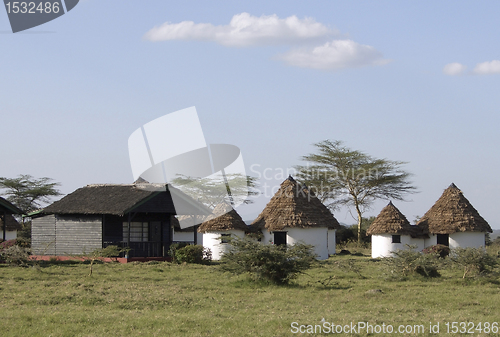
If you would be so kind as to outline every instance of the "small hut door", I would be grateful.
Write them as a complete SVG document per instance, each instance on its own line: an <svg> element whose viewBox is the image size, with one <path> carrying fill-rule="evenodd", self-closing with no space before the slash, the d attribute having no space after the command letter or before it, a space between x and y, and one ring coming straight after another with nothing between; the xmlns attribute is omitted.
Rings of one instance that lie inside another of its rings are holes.
<svg viewBox="0 0 500 337"><path fill-rule="evenodd" d="M274 236L274 244L277 245L286 245L287 243L287 239L286 241L287 236L287 232L281 231L277 231L273 232Z"/></svg>
<svg viewBox="0 0 500 337"><path fill-rule="evenodd" d="M161 231L161 221L152 221L151 223L150 221L149 232L149 241L151 241L151 251L149 256L156 256L154 257L162 256L161 245L162 238Z"/></svg>
<svg viewBox="0 0 500 337"><path fill-rule="evenodd" d="M437 234L437 244L441 244L447 246L449 246L449 234Z"/></svg>

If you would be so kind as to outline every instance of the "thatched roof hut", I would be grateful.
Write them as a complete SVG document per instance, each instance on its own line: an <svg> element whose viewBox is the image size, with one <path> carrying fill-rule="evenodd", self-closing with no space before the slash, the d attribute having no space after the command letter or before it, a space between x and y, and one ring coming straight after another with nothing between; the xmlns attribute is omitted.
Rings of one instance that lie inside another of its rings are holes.
<svg viewBox="0 0 500 337"><path fill-rule="evenodd" d="M404 215L390 201L386 207L384 207L380 213L372 223L368 229L366 233L367 235L386 234L409 235L413 237L418 237L423 235L423 234L420 228L416 226L412 226Z"/></svg>
<svg viewBox="0 0 500 337"><path fill-rule="evenodd" d="M266 229L269 231L280 231L286 228L302 228L325 227L332 229L339 229L340 225L333 215L307 187L296 182L290 175L281 185L279 189L252 224L253 227L260 230Z"/></svg>
<svg viewBox="0 0 500 337"><path fill-rule="evenodd" d="M426 214L421 218L417 224L425 233L440 234L451 234L457 232L493 232L488 223L480 216L478 212L465 197L462 192L456 185L452 183Z"/></svg>
<svg viewBox="0 0 500 337"><path fill-rule="evenodd" d="M208 216L206 221L205 221L199 226L198 231L200 233L212 231L216 232L232 230L234 229L237 230L248 231L248 227L242 219L240 215L228 204L224 202L222 202L215 207L212 214Z"/></svg>

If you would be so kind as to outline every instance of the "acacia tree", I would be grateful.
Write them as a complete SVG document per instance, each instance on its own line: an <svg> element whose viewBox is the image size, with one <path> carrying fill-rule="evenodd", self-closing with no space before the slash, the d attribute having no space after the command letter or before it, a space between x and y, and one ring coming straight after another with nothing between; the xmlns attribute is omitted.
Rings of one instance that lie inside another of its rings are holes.
<svg viewBox="0 0 500 337"><path fill-rule="evenodd" d="M40 208L42 204L50 202L50 198L61 195L60 191L56 188L61 185L57 182L53 182L53 179L45 177L36 179L30 175L20 175L16 178L10 178L0 177L0 189L4 190L8 200L14 204L26 214Z"/></svg>
<svg viewBox="0 0 500 337"><path fill-rule="evenodd" d="M405 162L394 161L374 158L362 152L346 148L341 141L334 141L326 140L315 144L319 153L309 154L301 158L309 164L296 167L299 180L306 184L327 207L333 210L341 206L355 207L357 215L358 241L361 241L361 232L362 214L376 199L387 199L404 200L404 195L408 193L414 193L416 189L409 180L410 174L400 168Z"/></svg>

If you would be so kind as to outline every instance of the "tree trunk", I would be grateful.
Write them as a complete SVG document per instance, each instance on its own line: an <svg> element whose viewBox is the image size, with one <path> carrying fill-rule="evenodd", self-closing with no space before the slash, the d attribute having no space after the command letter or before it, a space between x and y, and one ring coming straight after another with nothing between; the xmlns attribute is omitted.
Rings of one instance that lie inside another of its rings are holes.
<svg viewBox="0 0 500 337"><path fill-rule="evenodd" d="M362 218L362 214L359 207L358 203L356 201L355 206L358 218L358 243L361 243L361 228Z"/></svg>

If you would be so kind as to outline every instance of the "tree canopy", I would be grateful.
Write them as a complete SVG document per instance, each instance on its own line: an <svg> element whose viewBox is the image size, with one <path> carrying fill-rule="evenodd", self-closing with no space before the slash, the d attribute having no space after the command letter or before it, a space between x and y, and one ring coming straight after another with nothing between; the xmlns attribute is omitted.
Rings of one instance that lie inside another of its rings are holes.
<svg viewBox="0 0 500 337"><path fill-rule="evenodd" d="M371 206L376 199L385 199L404 200L405 194L414 193L416 189L409 179L411 174L405 171L401 167L405 162L374 158L362 152L345 147L341 141L326 140L315 144L318 152L301 157L308 164L296 167L298 174L298 179L307 185L326 206L333 210L341 206L355 207L358 219L358 240L361 240L361 231L362 213Z"/></svg>
<svg viewBox="0 0 500 337"><path fill-rule="evenodd" d="M50 198L61 195L60 191L57 188L60 184L47 177L39 178L35 178L30 175L23 174L15 178L10 178L0 177L0 189L4 190L4 194L6 198L20 209L26 214L42 207L43 204L50 202Z"/></svg>
<svg viewBox="0 0 500 337"><path fill-rule="evenodd" d="M234 206L242 203L247 204L253 202L248 197L259 193L255 190L256 184L256 178L239 174L225 174L227 175L213 177L197 178L181 175L171 181L172 185L180 189L185 193L212 209L216 207L220 203L224 201Z"/></svg>

